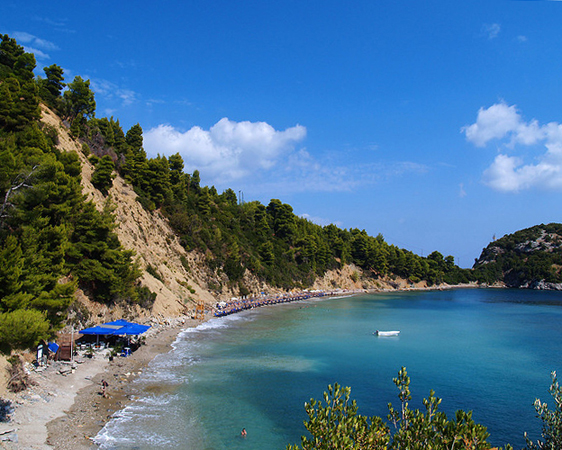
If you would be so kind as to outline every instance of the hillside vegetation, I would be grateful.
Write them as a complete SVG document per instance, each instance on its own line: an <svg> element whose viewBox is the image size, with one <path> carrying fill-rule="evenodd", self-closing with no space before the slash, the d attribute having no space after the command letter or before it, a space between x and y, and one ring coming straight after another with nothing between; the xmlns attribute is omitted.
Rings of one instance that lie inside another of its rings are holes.
<svg viewBox="0 0 562 450"><path fill-rule="evenodd" d="M562 224L552 223L546 225L542 224L507 235L489 244L482 252L479 258L475 263L474 268L478 273L479 280L490 283L502 281L507 287L562 290Z"/></svg>

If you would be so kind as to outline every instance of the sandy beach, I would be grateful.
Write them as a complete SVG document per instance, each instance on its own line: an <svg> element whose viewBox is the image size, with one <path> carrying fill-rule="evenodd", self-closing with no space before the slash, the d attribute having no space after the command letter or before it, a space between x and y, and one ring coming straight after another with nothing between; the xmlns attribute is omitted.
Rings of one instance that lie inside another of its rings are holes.
<svg viewBox="0 0 562 450"><path fill-rule="evenodd" d="M66 362L50 362L47 368L41 371L31 371L30 376L34 383L32 387L23 392L9 396L15 410L10 416L10 421L0 423L0 449L35 449L80 450L97 448L91 439L99 432L115 412L125 407L131 395L135 394L131 382L155 356L169 351L179 332L187 328L197 326L201 321L181 317L168 320L161 324L154 325L147 333L145 344L128 357L116 357L109 362L108 350L96 353L92 359L78 355L74 366ZM106 398L101 395L101 380L107 380Z"/></svg>

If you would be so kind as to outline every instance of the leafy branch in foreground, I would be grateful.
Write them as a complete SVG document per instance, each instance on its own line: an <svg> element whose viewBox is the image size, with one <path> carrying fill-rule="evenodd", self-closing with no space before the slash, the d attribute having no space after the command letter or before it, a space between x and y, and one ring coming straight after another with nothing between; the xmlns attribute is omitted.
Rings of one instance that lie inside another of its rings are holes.
<svg viewBox="0 0 562 450"><path fill-rule="evenodd" d="M557 375L554 370L551 374L552 383L549 390L555 402L555 410L549 410L547 403L543 403L540 399L535 400L534 405L537 415L543 422L542 433L542 441L538 440L536 444L531 441L525 432L525 436L528 450L557 450L562 448L562 390L557 379Z"/></svg>
<svg viewBox="0 0 562 450"><path fill-rule="evenodd" d="M399 391L400 409L396 409L389 403L388 421L394 426L394 434L388 425L379 417L368 417L360 415L355 401L350 401L350 387L341 388L338 384L328 386L328 392L324 393L324 403L313 399L304 405L309 418L305 425L312 438L301 436L301 447L289 445L286 450L341 450L386 450L411 449L458 450L462 449L477 450L486 450L492 447L487 441L489 435L485 427L474 422L471 412L457 411L453 420L449 420L446 415L437 409L442 400L435 396L432 390L428 398L423 400L425 411L409 409L411 397L409 386L410 380L403 366L394 381ZM505 450L513 448L508 445Z"/></svg>

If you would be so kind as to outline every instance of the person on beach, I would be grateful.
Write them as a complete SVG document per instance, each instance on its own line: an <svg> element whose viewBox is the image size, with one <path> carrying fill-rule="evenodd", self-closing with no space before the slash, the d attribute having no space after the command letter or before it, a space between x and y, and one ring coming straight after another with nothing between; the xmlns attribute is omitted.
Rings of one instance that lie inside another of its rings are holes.
<svg viewBox="0 0 562 450"><path fill-rule="evenodd" d="M101 385L102 389L101 391L101 395L105 398L107 398L106 388L108 387L108 382L103 379L102 378Z"/></svg>
<svg viewBox="0 0 562 450"><path fill-rule="evenodd" d="M241 436L244 437L246 437L247 433L244 427L241 432Z"/></svg>

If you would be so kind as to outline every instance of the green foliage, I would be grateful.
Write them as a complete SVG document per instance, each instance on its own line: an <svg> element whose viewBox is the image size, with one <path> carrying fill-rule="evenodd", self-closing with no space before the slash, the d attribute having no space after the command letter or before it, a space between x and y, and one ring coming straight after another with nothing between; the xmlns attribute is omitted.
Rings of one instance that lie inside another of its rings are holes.
<svg viewBox="0 0 562 450"><path fill-rule="evenodd" d="M99 156L102 156L107 153L111 153L115 160L117 159L117 155L123 155L129 150L129 145L127 144L125 135L119 123L119 120L116 120L112 117L108 119L106 118L93 118L88 121L87 128L88 128L87 133L93 147L99 152Z"/></svg>
<svg viewBox="0 0 562 450"><path fill-rule="evenodd" d="M367 418L358 414L358 408L355 400L350 401L350 394L351 390L349 387L341 388L338 384L328 386L328 392L324 392L324 403L311 399L310 403L305 403L305 409L310 419L305 423L305 427L312 437L301 436L301 447L294 445L288 445L288 450L334 450L345 449L370 450L387 448L390 438L389 430L380 417Z"/></svg>
<svg viewBox="0 0 562 450"><path fill-rule="evenodd" d="M14 349L25 349L37 345L39 341L48 337L50 325L46 318L44 313L33 309L18 309L11 312L0 313L0 350L8 355L10 351Z"/></svg>
<svg viewBox="0 0 562 450"><path fill-rule="evenodd" d="M87 143L83 143L81 147L81 150L84 155L88 157L89 155L90 157L91 151L89 146Z"/></svg>
<svg viewBox="0 0 562 450"><path fill-rule="evenodd" d="M48 106L57 110L60 108L62 99L61 96L62 91L66 85L64 82L63 69L59 66L55 64L44 68L46 79L39 80L40 94Z"/></svg>
<svg viewBox="0 0 562 450"><path fill-rule="evenodd" d="M8 131L18 131L22 130L28 125L34 121L38 120L40 116L39 101L36 84L31 80L22 80L15 77L8 77L0 81L0 127Z"/></svg>
<svg viewBox="0 0 562 450"><path fill-rule="evenodd" d="M399 391L400 408L397 410L389 403L388 421L394 426L394 433L380 417L367 417L360 415L355 401L350 401L350 387L342 388L337 384L328 386L328 392L324 392L324 403L313 399L304 405L309 419L304 424L311 437L301 436L301 446L289 445L287 450L327 450L331 449L368 450L397 450L401 449L422 450L428 449L443 450L459 450L463 449L486 450L490 448L486 428L473 421L471 412L457 411L454 419L449 420L446 415L437 409L441 401L432 390L428 398L423 400L424 411L410 409L409 403L411 399L410 380L404 367L398 372L398 377L393 380Z"/></svg>
<svg viewBox="0 0 562 450"><path fill-rule="evenodd" d="M486 450L490 448L490 444L487 442L488 434L485 427L474 422L472 418L472 412L457 411L453 420L449 420L443 412L438 411L438 407L441 402L440 398L436 397L434 392L430 391L430 396L422 401L426 411L413 410L408 407L411 399L410 387L410 379L407 375L406 369L402 367L397 376L393 380L399 390L400 410L396 410L390 403L388 417L395 429L390 448L431 449L463 449Z"/></svg>
<svg viewBox="0 0 562 450"><path fill-rule="evenodd" d="M99 213L92 202L85 203L75 218L71 239L72 245L68 252L67 263L79 280L79 284L97 300L106 303L114 302L118 299L136 301L137 295L135 288L135 282L141 273L137 265L133 261L134 252L122 248L117 237L113 231L115 226L110 198L108 198L103 212Z"/></svg>
<svg viewBox="0 0 562 450"><path fill-rule="evenodd" d="M96 106L94 94L90 89L90 80L83 80L80 76L76 76L72 82L68 84L68 90L65 91L63 97L66 114L72 121L80 115L82 115L87 118L90 118L94 116Z"/></svg>
<svg viewBox="0 0 562 450"><path fill-rule="evenodd" d="M160 274L155 267L149 264L148 264L146 268L146 272L148 273L156 279L160 281L161 282L163 282L163 280Z"/></svg>
<svg viewBox="0 0 562 450"><path fill-rule="evenodd" d="M46 79L34 80L35 59L7 35L2 35L0 45L0 348L4 351L32 346L40 339L47 338L63 325L77 286L89 292L94 300L105 302L124 301L151 305L155 298L153 294L138 287L137 280L141 273L133 258L133 253L122 248L114 232L115 220L109 198L102 212L97 211L92 202L86 202L80 186L81 164L77 154L57 150L58 132L52 127L38 124L40 96L51 107L64 108L71 120L72 133L79 137L102 136L102 143L111 133L114 149L129 149L118 122L112 119L88 124L88 118L93 119L95 101L88 82L76 77L61 99L63 86L62 69L55 65L45 68ZM102 155L93 178L98 188L107 191L111 183L114 165L111 157Z"/></svg>
<svg viewBox="0 0 562 450"><path fill-rule="evenodd" d="M557 379L556 372L552 372L551 375L552 382L550 388L550 392L554 401L554 409L549 409L548 404L544 403L537 399L534 404L535 410L542 423L542 438L533 443L528 437L526 433L525 434L527 445L526 449L533 450L558 450L562 448L562 390Z"/></svg>
<svg viewBox="0 0 562 450"><path fill-rule="evenodd" d="M534 226L503 237L491 243L485 248L473 267L475 275L480 282L490 283L501 281L510 287L532 287L542 281L549 283L562 283L562 224L552 223Z"/></svg>
<svg viewBox="0 0 562 450"><path fill-rule="evenodd" d="M109 155L106 155L99 159L95 165L95 169L92 175L91 182L103 195L107 195L108 191L111 187L113 183L114 176L113 172L114 168L114 163Z"/></svg>
<svg viewBox="0 0 562 450"><path fill-rule="evenodd" d="M2 311L10 311L18 308L13 303L12 297L18 294L22 286L22 276L25 262L23 257L23 253L19 244L14 236L8 236L3 246L0 250L0 305Z"/></svg>
<svg viewBox="0 0 562 450"><path fill-rule="evenodd" d="M142 148L143 144L143 139L142 134L143 132L141 127L138 123L132 127L126 134L126 143L130 146L131 151L135 152L139 152Z"/></svg>
<svg viewBox="0 0 562 450"><path fill-rule="evenodd" d="M137 286L137 298L136 302L143 308L147 309L151 309L156 299L157 294L150 291L150 289L144 286Z"/></svg>

